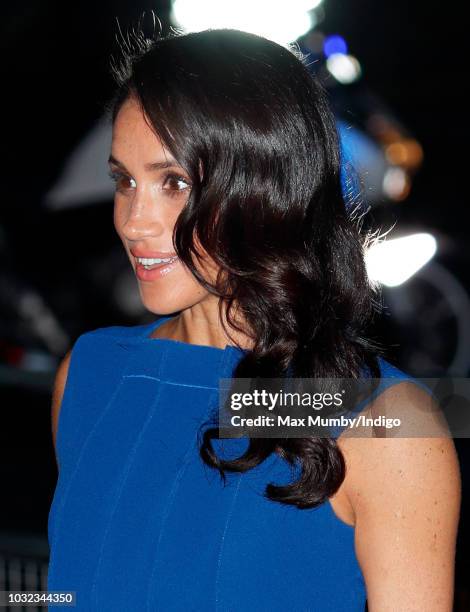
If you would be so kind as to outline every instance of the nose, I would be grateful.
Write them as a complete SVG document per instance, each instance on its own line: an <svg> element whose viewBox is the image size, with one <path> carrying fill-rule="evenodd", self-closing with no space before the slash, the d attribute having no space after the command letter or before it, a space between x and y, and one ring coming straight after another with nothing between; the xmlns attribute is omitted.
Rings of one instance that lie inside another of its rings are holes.
<svg viewBox="0 0 470 612"><path fill-rule="evenodd" d="M163 235L165 231L165 224L159 212L158 204L147 194L137 192L127 210L122 228L122 232L125 238L130 241L134 241L151 236L156 237Z"/></svg>

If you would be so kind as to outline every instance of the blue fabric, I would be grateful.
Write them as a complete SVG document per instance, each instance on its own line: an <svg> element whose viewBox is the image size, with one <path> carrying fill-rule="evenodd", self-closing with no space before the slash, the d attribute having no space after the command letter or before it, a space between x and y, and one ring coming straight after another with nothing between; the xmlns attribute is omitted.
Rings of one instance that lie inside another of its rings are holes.
<svg viewBox="0 0 470 612"><path fill-rule="evenodd" d="M50 551L48 590L77 591L77 611L258 611L363 612L366 598L364 580L354 552L354 528L339 520L328 501L315 509L303 510L269 501L262 495L267 482L288 483L292 476L288 465L276 454L255 469L242 474L228 473L225 487L216 471L204 465L197 452L199 425L207 419L209 407L217 406L219 378L229 378L243 353L232 345L223 349L149 337L153 329L170 317L162 317L155 323L130 327L117 326L98 329L81 335L74 345L58 423L57 442L59 476L49 515L48 532ZM248 439L214 440L214 448L226 456L241 454ZM382 359L383 374L399 382L408 376Z"/></svg>

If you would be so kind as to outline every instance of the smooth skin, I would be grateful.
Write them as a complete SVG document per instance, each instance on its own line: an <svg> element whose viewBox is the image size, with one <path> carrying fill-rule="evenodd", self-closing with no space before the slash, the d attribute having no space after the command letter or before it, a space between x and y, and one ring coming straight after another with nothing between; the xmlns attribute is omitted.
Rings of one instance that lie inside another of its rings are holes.
<svg viewBox="0 0 470 612"><path fill-rule="evenodd" d="M461 499L461 477L455 446L446 429L429 417L429 395L413 383L401 382L383 392L364 412L401 418L405 424L412 414L417 431L426 432L426 437L376 437L376 431L361 432L361 436L349 436L347 431L340 436L338 443L346 462L346 477L336 494L328 500L339 520L355 527L355 550L366 584L369 612L451 612L453 604L455 549ZM114 225L134 269L135 261L130 251L132 247L173 253L172 240L173 226L188 196L190 185L185 171L175 162L173 167L155 171L146 171L146 164L173 159L152 130L136 101L131 99L121 107L113 127L112 154L112 171L121 173L115 187ZM245 349L251 346L250 336L233 333L231 339L225 333L219 320L216 298L205 291L181 262L172 273L151 283L138 283L141 297L146 308L157 316L182 311L178 317L160 326L152 336L223 348L234 340ZM70 350L58 368L52 398L52 433L55 448L61 403L71 356ZM213 279L214 269L209 258L203 272ZM338 585L340 589L341 577L338 573Z"/></svg>
<svg viewBox="0 0 470 612"><path fill-rule="evenodd" d="M172 243L172 234L175 223L188 198L191 187L190 180L186 172L163 145L146 120L138 103L134 98L130 98L122 106L114 122L110 161L110 169L118 175L116 186L114 213L114 225L134 270L137 265L130 249L175 253ZM139 292L146 309L160 315L181 312L176 322L170 321L155 332L155 337L167 337L189 343L225 348L227 344L241 343L243 347L250 347L249 335L232 332L233 342L224 331L218 316L218 298L204 289L181 261L170 274L153 282L138 282ZM196 245L204 258L204 263L194 262L198 269L205 278L212 282L216 279L217 268L195 238ZM148 164L156 162L172 162L171 167L155 170L148 170Z"/></svg>

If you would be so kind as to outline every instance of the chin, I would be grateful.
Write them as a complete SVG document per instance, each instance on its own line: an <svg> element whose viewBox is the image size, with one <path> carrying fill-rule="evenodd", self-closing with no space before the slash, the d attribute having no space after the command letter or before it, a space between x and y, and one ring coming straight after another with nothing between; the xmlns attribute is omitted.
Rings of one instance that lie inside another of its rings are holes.
<svg viewBox="0 0 470 612"><path fill-rule="evenodd" d="M177 295L171 295L171 290L170 292L154 288L144 287L139 284L139 290L142 302L145 308L157 316L169 315L180 312L198 304L209 294L199 287L199 290L182 293L181 290L177 292Z"/></svg>

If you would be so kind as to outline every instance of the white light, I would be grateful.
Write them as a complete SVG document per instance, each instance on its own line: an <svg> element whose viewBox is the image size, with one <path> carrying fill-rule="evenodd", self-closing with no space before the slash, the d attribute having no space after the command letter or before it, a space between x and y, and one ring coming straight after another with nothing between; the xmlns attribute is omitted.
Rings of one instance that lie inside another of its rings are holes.
<svg viewBox="0 0 470 612"><path fill-rule="evenodd" d="M365 256L367 272L370 279L391 287L401 285L432 259L437 249L436 239L429 233L420 233L384 241L369 248Z"/></svg>
<svg viewBox="0 0 470 612"><path fill-rule="evenodd" d="M323 0L296 0L295 4L298 9L306 11L312 10L316 8L321 4Z"/></svg>
<svg viewBox="0 0 470 612"><path fill-rule="evenodd" d="M313 13L307 12L320 4L322 0L291 0L287 9L282 3L274 3L269 0L239 0L235 2L227 0L174 0L172 8L172 20L182 29L189 32L201 31L206 29L231 28L256 34L285 45L294 41L314 27L316 21Z"/></svg>
<svg viewBox="0 0 470 612"><path fill-rule="evenodd" d="M357 58L351 55L340 53L331 54L326 61L327 68L337 81L343 84L348 84L357 80L361 74L361 67Z"/></svg>
<svg viewBox="0 0 470 612"><path fill-rule="evenodd" d="M405 193L408 185L407 174L402 168L396 166L392 167L389 167L385 173L382 186L384 193L390 198L396 200L400 199Z"/></svg>

